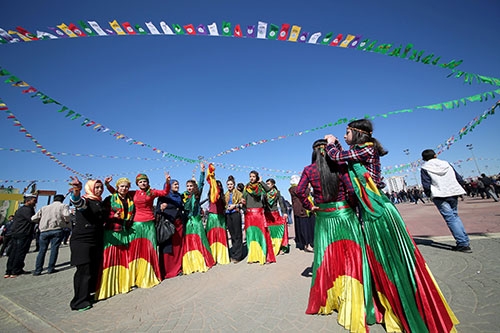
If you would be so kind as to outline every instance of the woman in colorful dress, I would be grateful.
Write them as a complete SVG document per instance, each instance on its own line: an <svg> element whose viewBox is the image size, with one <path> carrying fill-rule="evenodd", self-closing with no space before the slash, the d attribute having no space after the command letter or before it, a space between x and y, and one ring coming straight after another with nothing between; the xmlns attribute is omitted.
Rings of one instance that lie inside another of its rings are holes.
<svg viewBox="0 0 500 333"><path fill-rule="evenodd" d="M131 184L129 178L121 178L116 181L116 192L103 201L109 212L105 223L104 232L104 248L103 259L100 272L98 288L96 294L96 300L102 300L111 297L115 295L129 292L133 287L130 273L129 260L129 234L135 211L134 203L129 191ZM112 177L106 178L106 183L112 182Z"/></svg>
<svg viewBox="0 0 500 333"><path fill-rule="evenodd" d="M179 181L172 178L170 193L166 196L158 197L157 206L157 214L163 214L163 216L174 223L176 230L172 237L164 243L159 245L159 261L161 276L162 278L166 279L182 275L182 264L184 229L184 208L181 194L179 192Z"/></svg>
<svg viewBox="0 0 500 333"><path fill-rule="evenodd" d="M352 192L345 165L335 163L327 155L325 149L327 141L321 138L313 143L312 163L304 168L296 190L297 195L304 207L316 214L314 258L313 264L311 288L306 314L330 314L334 311L338 311L337 322L351 332L367 332L367 307L365 303L365 293L370 294L369 283L365 283L363 271L363 263L366 257L364 253L364 242L360 224L353 209L349 203L349 192ZM313 187L314 206L309 199L309 185Z"/></svg>
<svg viewBox="0 0 500 333"><path fill-rule="evenodd" d="M284 199L276 186L276 183L274 179L267 179L266 183L270 189L266 194L266 203L265 216L272 242L274 254L277 255L289 252L288 225L287 222L288 217L287 210ZM283 214L280 214L280 209Z"/></svg>
<svg viewBox="0 0 500 333"><path fill-rule="evenodd" d="M128 263L130 274L130 282L132 286L136 286L140 288L150 288L159 284L161 278L158 259L155 223L155 218L153 208L153 203L155 198L168 195L170 190L170 175L165 173L166 182L163 190L154 189L150 187L147 175L139 173L136 177L136 184L140 189L128 193L133 199L135 210L133 221L129 231L129 236ZM111 193L115 193L114 189L109 183L105 183Z"/></svg>
<svg viewBox="0 0 500 333"><path fill-rule="evenodd" d="M107 213L106 209L102 202L103 184L100 180L88 180L85 185L85 195L81 197L82 184L78 178L69 176L72 180L70 184L72 186L70 199L76 210L75 215L75 222L72 228L72 234L70 243L71 257L71 263L76 269L73 280L74 296L70 303L71 310L85 311L92 307L92 294L96 292L99 268L102 260L102 250L103 228Z"/></svg>
<svg viewBox="0 0 500 333"><path fill-rule="evenodd" d="M225 203L225 199L223 187L220 181L215 179L215 166L210 162L207 175L207 180L209 184L209 204L207 221L206 226L206 232L208 241L215 263L224 265L230 263L229 256L226 228Z"/></svg>
<svg viewBox="0 0 500 333"><path fill-rule="evenodd" d="M207 272L215 263L207 238L200 214L200 199L204 184L205 172L205 167L203 163L199 164L201 169L199 183L194 180L188 180L186 184L187 189L183 194L183 204L187 215L187 219L182 262L182 266L183 274L187 275L196 272Z"/></svg>
<svg viewBox="0 0 500 333"><path fill-rule="evenodd" d="M363 223L363 228L370 271L373 278L375 291L372 296L379 298L377 304L380 304L386 330L394 332L448 332L455 331L455 325L459 323L443 296L423 257L409 233L401 216L396 208L381 190L384 186L381 174L380 157L387 153L379 142L372 136L373 128L371 121L364 119L349 123L344 138L350 149L343 151L339 141L332 135L326 135L328 156L336 161L349 163L349 174L359 201Z"/></svg>
<svg viewBox="0 0 500 333"><path fill-rule="evenodd" d="M262 266L266 263L273 263L277 261L273 250L272 243L264 212L264 203L263 198L270 189L267 184L260 180L258 172L253 170L249 175L249 183L244 187L243 197L246 206L245 221L245 228L248 252L247 263L259 262Z"/></svg>
<svg viewBox="0 0 500 333"><path fill-rule="evenodd" d="M227 189L225 196L225 201L226 205L225 210L227 225L231 238L231 247L230 252L231 260L234 264L240 262L244 257L243 253L242 222L242 216L240 212L243 206L243 197L241 192L237 189L234 177L231 174L226 181Z"/></svg>

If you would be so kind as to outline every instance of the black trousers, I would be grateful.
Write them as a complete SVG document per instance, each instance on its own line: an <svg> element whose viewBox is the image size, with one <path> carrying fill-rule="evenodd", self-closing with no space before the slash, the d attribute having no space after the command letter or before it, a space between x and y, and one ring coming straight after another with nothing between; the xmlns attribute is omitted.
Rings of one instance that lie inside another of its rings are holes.
<svg viewBox="0 0 500 333"><path fill-rule="evenodd" d="M12 236L10 243L11 248L7 263L6 270L6 275L18 275L22 274L25 265L24 261L26 256L29 251L32 239L31 235L21 236Z"/></svg>
<svg viewBox="0 0 500 333"><path fill-rule="evenodd" d="M243 253L242 230L242 223L241 216L239 212L233 212L235 213L226 214L226 219L227 227L231 236L232 246L230 253L232 258L236 260L243 260Z"/></svg>
<svg viewBox="0 0 500 333"><path fill-rule="evenodd" d="M71 310L79 310L91 305L91 298L90 293L95 291L95 284L94 284L91 272L91 263L86 263L88 264L77 265L73 280L74 286L74 296L70 303Z"/></svg>

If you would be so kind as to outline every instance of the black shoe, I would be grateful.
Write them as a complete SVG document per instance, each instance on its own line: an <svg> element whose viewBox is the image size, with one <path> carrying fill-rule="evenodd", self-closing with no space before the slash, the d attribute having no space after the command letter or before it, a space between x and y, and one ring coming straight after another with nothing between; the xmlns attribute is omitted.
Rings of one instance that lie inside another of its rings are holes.
<svg viewBox="0 0 500 333"><path fill-rule="evenodd" d="M54 269L51 271L46 272L49 274L57 273L60 271L56 269Z"/></svg>
<svg viewBox="0 0 500 333"><path fill-rule="evenodd" d="M41 272L33 272L33 276L40 276L41 274Z"/></svg>
<svg viewBox="0 0 500 333"><path fill-rule="evenodd" d="M455 246L453 249L453 251L461 252L466 253L472 253L472 250L470 246Z"/></svg>

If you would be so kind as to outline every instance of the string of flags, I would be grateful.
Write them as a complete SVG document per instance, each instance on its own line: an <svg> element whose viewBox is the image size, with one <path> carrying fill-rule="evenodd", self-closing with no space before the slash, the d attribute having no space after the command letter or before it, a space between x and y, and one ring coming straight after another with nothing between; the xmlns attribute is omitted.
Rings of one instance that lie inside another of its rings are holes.
<svg viewBox="0 0 500 333"><path fill-rule="evenodd" d="M12 74L6 69L0 68L0 76L8 77L3 81L13 87L21 88L23 94L28 94L32 98L38 98L44 104L54 104L59 105L59 113L69 120L77 120L81 121L80 125L90 128L99 133L107 133L116 139L124 141L130 144L139 145L151 149L163 157L193 164L198 163L197 159L190 158L170 153L151 145L129 137L122 132L103 125L97 120L92 119L74 111L67 106L63 105L53 98L45 94L18 77ZM411 109L410 108L372 115L366 115L363 117L367 119L384 118L397 114L410 113L420 109L440 110L457 108L461 105L467 105L467 102L484 102L496 97L496 94L500 94L500 89L490 91L439 103L421 106ZM251 147L284 139L296 136L300 136L321 130L330 127L345 124L358 118L339 118L336 122L324 124L321 126L285 135L281 135L273 138L256 140L251 142L236 146L221 152L207 159L212 160L221 156L225 155Z"/></svg>
<svg viewBox="0 0 500 333"><path fill-rule="evenodd" d="M336 47L371 52L404 59L428 65L438 66L442 68L453 69L462 64L463 60L453 60L441 63L441 57L423 50L415 49L413 44L379 43L377 39L365 38L359 34L326 32L311 32L298 25L283 23L279 25L262 21L250 25L234 24L224 20L221 25L216 22L209 24L167 24L164 20L159 23L160 29L151 21L142 24L135 24L125 21L120 23L116 19L103 26L95 20L88 21L82 20L68 25L63 23L32 33L19 25L14 29L0 29L0 44L8 44L58 39L113 36L150 35L162 35L211 36L264 39Z"/></svg>
<svg viewBox="0 0 500 333"><path fill-rule="evenodd" d="M14 126L19 127L19 132L24 133L25 137L29 138L35 145L38 150L43 154L56 163L60 166L73 173L81 176L86 178L86 175L83 174L68 166L58 159L50 152L42 146L38 140L32 136L17 118L9 109L7 105L3 101L0 97L0 111L4 111L7 115L7 119L12 120Z"/></svg>

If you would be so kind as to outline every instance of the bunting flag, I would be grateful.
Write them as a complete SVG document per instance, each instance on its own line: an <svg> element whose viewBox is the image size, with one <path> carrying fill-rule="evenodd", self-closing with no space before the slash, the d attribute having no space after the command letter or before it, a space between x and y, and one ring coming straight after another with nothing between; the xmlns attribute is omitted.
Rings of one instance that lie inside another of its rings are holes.
<svg viewBox="0 0 500 333"><path fill-rule="evenodd" d="M401 44L393 50L393 43L384 43L379 45L377 40L366 39L361 42L361 35L347 34L345 40L341 40L345 34L339 33L335 39L332 32L327 33L320 41L321 32L312 33L309 37L309 32L301 32L302 27L295 25L291 26L287 23L282 24L280 29L278 25L270 24L268 32L268 23L259 21L257 27L253 25L247 25L246 36L243 36L240 24L235 24L233 31L231 22L222 21L223 36L228 36L267 39L273 39L285 41L315 44L336 46L369 52L373 52L406 59L412 61L443 68L453 70L463 62L463 60L452 60L448 62L440 62L441 58L433 53L428 54L423 50L413 49L413 44L409 43L403 48ZM174 25L174 32L163 20L160 24L162 32L151 22L144 22L149 32L137 24L133 26L128 22L119 23L115 20L109 23L111 29L101 27L98 22L79 20L78 26L72 23L68 26L62 22L55 27L48 27L54 34L37 30L37 34L32 34L26 29L19 26L14 30L6 31L0 28L0 44L7 44L51 39L83 37L88 36L107 36L114 35L118 36L139 34L166 35L182 34L193 35L199 34L203 35L220 36L216 22L207 26L200 24L195 27L193 24L181 25ZM457 71L449 75L452 76L464 77L467 83L471 83L475 80L481 83L488 83L500 86L500 79L481 76L476 74Z"/></svg>
<svg viewBox="0 0 500 333"><path fill-rule="evenodd" d="M123 140L131 144L134 144L153 149L156 152L163 155L163 157L169 157L185 161L191 163L197 163L197 160L171 154L145 143L141 141L135 140L117 131L113 130L70 109L66 106L62 106L58 112L65 113L65 117L74 120L81 118L84 119L81 125L93 129L98 132L108 133L118 140ZM495 94L500 94L500 89L496 90L461 98L459 99L426 106L418 106L414 109L403 109L382 114L370 115L365 115L364 118L372 120L379 117L386 118L390 115L413 112L420 109L425 109L438 110L458 108L462 102L465 106L467 102L482 102L486 101L490 98L495 98ZM249 147L260 145L265 143L272 142L295 136L299 136L317 131L325 128L348 123L348 122L357 118L340 118L334 123L328 123L319 127L269 139L262 139L231 148L209 158L211 160L227 154L245 149ZM61 105L61 103L30 86L36 92L29 97L37 97L41 100L43 104L54 104ZM4 81L6 83L25 82L8 71L0 68L0 76L8 76Z"/></svg>
<svg viewBox="0 0 500 333"><path fill-rule="evenodd" d="M62 162L58 159L50 152L40 144L38 140L33 137L21 123L13 113L9 110L8 106L7 106L0 97L0 109L7 114L7 119L11 119L16 127L19 127L20 132L24 133L25 137L29 138L42 153L60 166L71 172L80 176L87 179L87 176L71 168Z"/></svg>

